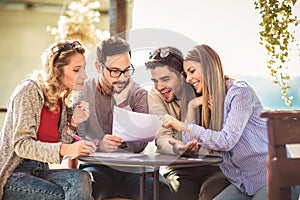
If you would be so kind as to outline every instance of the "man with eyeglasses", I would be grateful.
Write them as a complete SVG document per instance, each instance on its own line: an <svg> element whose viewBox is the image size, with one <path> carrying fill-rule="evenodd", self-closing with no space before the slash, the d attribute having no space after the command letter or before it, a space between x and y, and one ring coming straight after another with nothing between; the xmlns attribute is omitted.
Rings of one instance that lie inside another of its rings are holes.
<svg viewBox="0 0 300 200"><path fill-rule="evenodd" d="M183 56L181 51L174 47L161 47L151 53L149 59L145 64L147 69L150 70L154 86L150 91L148 95L149 112L158 116L162 116L168 114L176 118L176 119L184 121L189 101L195 97L195 92L191 85L186 83L184 74L183 73ZM218 166L200 166L198 167L191 167L169 168L165 174L165 176L171 187L173 195L173 199L177 200L211 200L219 193L229 185L229 182L221 171ZM195 140L188 142L183 141L182 132L171 129L162 128L158 134L155 141L157 148L160 153L188 156L198 153L198 144ZM200 121L199 116L196 116L197 122Z"/></svg>
<svg viewBox="0 0 300 200"><path fill-rule="evenodd" d="M86 100L89 104L90 108L90 118L84 123L79 125L78 130L79 136L84 137L88 137L94 140L99 140L98 151L105 152L115 152L120 151L140 153L145 149L147 142L124 142L122 138L112 135L113 107L116 106L135 112L144 113L148 113L147 91L142 88L132 80L131 76L134 72L134 66L130 63L131 53L129 44L124 40L118 37L111 37L102 41L97 48L97 58L95 65L98 72L98 77L90 79L86 81L80 99ZM90 172L94 178L93 187L93 195L95 199L103 199L119 197L124 198L135 199L139 199L139 170L135 168L117 167L111 167L103 165L95 165L87 163L82 163L79 168ZM170 199L171 194L167 183L163 181L163 176L161 178L159 195L160 199ZM153 199L153 178L146 178L146 199Z"/></svg>

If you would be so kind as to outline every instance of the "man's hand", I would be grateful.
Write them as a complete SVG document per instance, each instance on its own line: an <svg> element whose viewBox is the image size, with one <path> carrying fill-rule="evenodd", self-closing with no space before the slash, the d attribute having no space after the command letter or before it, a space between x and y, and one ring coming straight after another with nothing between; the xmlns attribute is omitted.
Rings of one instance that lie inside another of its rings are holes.
<svg viewBox="0 0 300 200"><path fill-rule="evenodd" d="M100 151L105 152L113 152L117 151L119 147L122 143L123 141L124 143L123 139L114 135L109 134L105 134L104 138L100 141Z"/></svg>
<svg viewBox="0 0 300 200"><path fill-rule="evenodd" d="M182 141L175 139L169 139L168 142L173 146L173 150L176 154L182 156L180 155L188 156L192 155L196 153L197 153L198 147L198 142L195 140L191 141L186 144L185 145Z"/></svg>
<svg viewBox="0 0 300 200"><path fill-rule="evenodd" d="M85 121L89 118L90 111L89 110L89 104L85 101L81 101L76 107L73 112L73 114L71 122L73 126L76 126L81 123Z"/></svg>
<svg viewBox="0 0 300 200"><path fill-rule="evenodd" d="M134 83L132 79L131 78L128 80L129 82L125 88L119 93L116 93L116 91L113 95L113 97L116 103L116 105L118 105L122 103L127 100L130 92L132 88L133 84Z"/></svg>
<svg viewBox="0 0 300 200"><path fill-rule="evenodd" d="M178 120L172 116L168 114L165 115L161 117L160 116L160 120L163 122L162 126L167 129L171 127L173 129L177 130L182 131L182 125L183 125L181 121Z"/></svg>

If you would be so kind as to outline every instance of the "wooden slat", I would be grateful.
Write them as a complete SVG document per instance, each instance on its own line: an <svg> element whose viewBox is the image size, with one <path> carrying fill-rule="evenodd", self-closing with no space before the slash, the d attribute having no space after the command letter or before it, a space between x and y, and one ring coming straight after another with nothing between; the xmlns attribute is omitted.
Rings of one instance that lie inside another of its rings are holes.
<svg viewBox="0 0 300 200"><path fill-rule="evenodd" d="M296 118L300 118L300 110L280 110L276 111L277 110L273 111L267 111L261 114L261 117L265 118L274 119L283 119Z"/></svg>
<svg viewBox="0 0 300 200"><path fill-rule="evenodd" d="M268 177L268 187L267 191L269 200L280 200L285 199L287 200L291 198L291 186L299 185L300 183L300 175L299 170L300 162L300 158L295 159L275 160L271 160L269 164Z"/></svg>
<svg viewBox="0 0 300 200"><path fill-rule="evenodd" d="M269 152L269 153L272 159L274 158L279 159L285 159L287 154L287 149L285 145L283 146L274 146L274 149L272 153L272 155L270 151Z"/></svg>
<svg viewBox="0 0 300 200"><path fill-rule="evenodd" d="M300 143L300 118L292 118L288 119L283 119L285 120L279 119L273 119L268 121L268 125L269 133L271 133L269 136L269 140L270 144L275 145L293 144Z"/></svg>
<svg viewBox="0 0 300 200"><path fill-rule="evenodd" d="M291 159L277 160L273 160L272 159L271 164L274 170L273 171L276 175L275 174L276 179L274 180L278 183L278 187L282 188L284 187L288 187L300 184L300 175L299 171L300 167L300 158L289 158Z"/></svg>

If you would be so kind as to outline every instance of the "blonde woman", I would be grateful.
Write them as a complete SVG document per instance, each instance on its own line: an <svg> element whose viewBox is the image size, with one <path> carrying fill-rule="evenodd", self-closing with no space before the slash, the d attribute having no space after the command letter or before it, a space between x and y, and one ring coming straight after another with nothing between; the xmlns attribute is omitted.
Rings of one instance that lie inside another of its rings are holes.
<svg viewBox="0 0 300 200"><path fill-rule="evenodd" d="M89 110L87 102L81 102L76 107L72 115L71 103L70 99L72 94L73 89L79 90L83 87L84 79L86 78L85 67L86 63L84 55L85 50L78 41L60 41L49 46L44 52L42 56L42 66L43 70L35 72L31 77L24 80L17 86L10 99L4 124L0 136L0 174L1 178L0 185L0 198L9 199L92 199L91 192L91 181L88 173L80 170L72 169L65 169L49 170L47 163L60 163L63 156L77 157L81 155L88 155L94 152L96 148L93 142L85 141L79 141L72 143L73 139L72 136L75 132L78 124L86 120L89 116Z"/></svg>

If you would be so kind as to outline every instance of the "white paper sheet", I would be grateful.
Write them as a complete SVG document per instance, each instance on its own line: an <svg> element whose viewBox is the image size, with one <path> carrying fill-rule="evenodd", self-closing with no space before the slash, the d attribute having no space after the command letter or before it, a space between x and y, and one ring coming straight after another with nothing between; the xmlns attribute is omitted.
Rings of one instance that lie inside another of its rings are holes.
<svg viewBox="0 0 300 200"><path fill-rule="evenodd" d="M121 138L125 141L127 142L138 141L148 142L153 140L158 132L160 131L162 127L162 123L157 116L148 114L134 112L114 106L113 121L113 129L112 134L117 136Z"/></svg>

